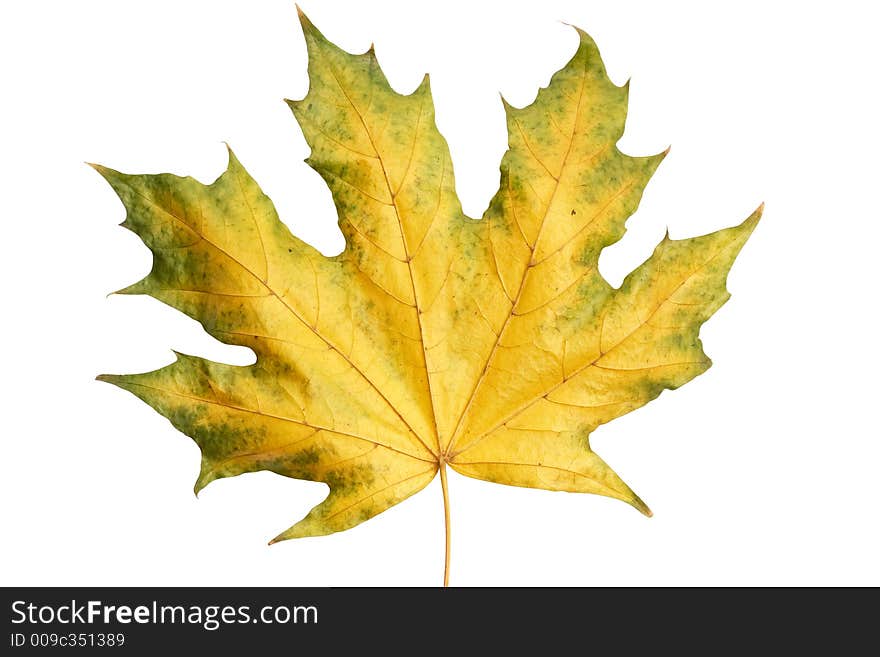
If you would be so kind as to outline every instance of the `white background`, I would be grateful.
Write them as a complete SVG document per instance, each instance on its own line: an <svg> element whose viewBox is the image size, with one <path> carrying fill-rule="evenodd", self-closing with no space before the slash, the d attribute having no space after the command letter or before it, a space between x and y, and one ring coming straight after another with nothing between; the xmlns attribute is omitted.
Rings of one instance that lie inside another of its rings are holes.
<svg viewBox="0 0 880 657"><path fill-rule="evenodd" d="M450 474L453 527L453 585L880 585L877 296L880 220L876 14L866 2L806 3L498 2L355 2L302 0L303 9L329 38L352 52L375 43L380 63L397 89L409 93L430 70L439 128L449 141L465 211L479 217L494 192L506 138L499 90L514 105L526 104L575 51L576 34L560 20L580 25L596 38L614 82L632 78L630 114L621 149L639 156L672 146L620 243L603 253L601 271L615 284L648 255L667 227L677 239L738 223L764 200L766 215L730 273L731 300L702 330L706 349L715 364L708 374L594 433L593 446L654 509L652 520L609 498L498 486ZM225 139L274 201L291 229L329 255L343 248L330 196L319 176L302 162L308 148L282 97L302 98L307 88L305 47L292 2L145 1L4 2L0 11L0 179L2 183L2 439L0 584L11 585L436 585L442 576L443 525L439 479L420 494L353 530L327 537L265 545L325 496L325 486L262 473L214 482L196 499L191 492L200 461L196 445L126 391L93 381L95 374L147 371L171 362L171 348L243 365L251 353L213 341L194 321L148 297L105 296L147 274L151 256L135 235L117 227L124 210L109 187L83 161L96 161L127 172L172 172L210 182L225 167Z"/></svg>

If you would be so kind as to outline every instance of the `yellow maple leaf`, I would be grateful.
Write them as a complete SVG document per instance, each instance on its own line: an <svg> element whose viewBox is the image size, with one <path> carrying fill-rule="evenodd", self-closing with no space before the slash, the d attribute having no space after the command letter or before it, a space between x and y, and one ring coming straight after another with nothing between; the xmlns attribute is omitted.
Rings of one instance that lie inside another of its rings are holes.
<svg viewBox="0 0 880 657"><path fill-rule="evenodd" d="M254 366L232 366L182 354L169 366L145 374L100 376L140 397L198 443L203 456L196 492L215 479L261 470L329 484L329 497L273 541L326 534L351 528L420 491L440 472L446 513L448 582L449 513L445 466L470 477L519 486L600 494L623 500L650 516L648 508L589 446L591 431L703 373L711 365L698 340L699 326L729 298L724 281L737 254L759 219L761 208L739 226L683 241L667 239L615 290L596 267L601 250L620 239L648 181L664 155L629 157L615 147L624 130L628 90L609 81L594 42L581 30L578 52L526 108L505 107L510 145L502 161L500 187L481 221L464 216L457 196L447 143L436 128L428 78L410 95L396 94L382 74L372 50L352 56L332 44L301 14L309 55L310 88L304 100L288 101L312 150L307 161L330 186L347 246L339 256L326 257L289 233L272 204L230 151L228 169L210 185L172 175L129 175L96 165L128 210L124 225L138 234L155 255L151 274L120 293L150 295L195 318L215 339L251 348L258 356Z"/></svg>

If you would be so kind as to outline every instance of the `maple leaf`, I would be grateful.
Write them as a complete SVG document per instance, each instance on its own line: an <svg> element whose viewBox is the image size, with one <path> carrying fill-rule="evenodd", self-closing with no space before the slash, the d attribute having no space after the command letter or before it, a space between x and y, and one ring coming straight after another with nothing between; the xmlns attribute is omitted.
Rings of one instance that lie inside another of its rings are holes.
<svg viewBox="0 0 880 657"><path fill-rule="evenodd" d="M230 151L227 170L210 185L172 175L128 175L97 165L128 211L123 225L137 233L154 254L152 272L120 293L148 294L196 319L215 339L251 348L258 357L252 366L233 366L179 353L172 364L150 373L100 376L138 396L198 443L202 457L196 492L215 479L261 470L328 484L329 496L273 541L326 534L351 528L420 491L440 472L447 522L446 579L449 565L449 513L446 466L466 476L511 485L599 494L623 500L649 516L650 510L590 447L591 431L703 373L711 365L698 337L700 325L728 299L725 276L759 218L760 208L741 225L691 239L667 239L616 290L597 271L601 250L620 239L647 183L664 156L630 157L616 149L624 129L628 88L610 82L593 40L581 30L577 53L526 108L505 105L510 145L502 160L500 186L481 221L464 216L457 196L448 148L435 123L428 77L409 95L398 94L388 84L372 50L354 56L334 46L301 14L309 56L310 89L302 101L288 101L312 150L307 162L324 178L332 193L347 247L336 257L326 257L288 232L271 202Z"/></svg>

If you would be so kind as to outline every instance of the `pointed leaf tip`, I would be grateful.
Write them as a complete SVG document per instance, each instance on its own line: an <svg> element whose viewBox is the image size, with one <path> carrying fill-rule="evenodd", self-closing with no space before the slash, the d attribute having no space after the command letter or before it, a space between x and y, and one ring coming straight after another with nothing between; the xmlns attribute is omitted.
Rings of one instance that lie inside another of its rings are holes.
<svg viewBox="0 0 880 657"><path fill-rule="evenodd" d="M116 172L116 171L98 163L84 162L89 166L97 172L106 179L111 175Z"/></svg>
<svg viewBox="0 0 880 657"><path fill-rule="evenodd" d="M289 540L289 537L285 535L290 531L288 529L271 539L271 540L266 544L270 546L284 541Z"/></svg>
<svg viewBox="0 0 880 657"><path fill-rule="evenodd" d="M297 4L296 6L297 13L300 24L304 34L308 36L310 34L322 38L324 38L322 33L318 30L314 24Z"/></svg>
<svg viewBox="0 0 880 657"><path fill-rule="evenodd" d="M745 229L747 233L746 237L748 237L760 221L763 215L764 207L763 201L752 213L746 220L741 223L739 227Z"/></svg>
<svg viewBox="0 0 880 657"><path fill-rule="evenodd" d="M634 495L633 499L630 502L631 505L646 517L653 517L653 513L649 507L637 496Z"/></svg>
<svg viewBox="0 0 880 657"><path fill-rule="evenodd" d="M95 380L98 381L113 384L111 385L121 386L121 382L122 376L120 375L105 374L101 374L97 376L96 375Z"/></svg>
<svg viewBox="0 0 880 657"><path fill-rule="evenodd" d="M225 146L227 151L227 165L225 171L227 172L234 168L242 168L240 161L235 154L231 147L228 143L224 141Z"/></svg>
<svg viewBox="0 0 880 657"><path fill-rule="evenodd" d="M595 50L598 52L598 49L595 40L586 31L579 27L575 25L570 25L577 33L579 37L580 41L580 48L585 48Z"/></svg>

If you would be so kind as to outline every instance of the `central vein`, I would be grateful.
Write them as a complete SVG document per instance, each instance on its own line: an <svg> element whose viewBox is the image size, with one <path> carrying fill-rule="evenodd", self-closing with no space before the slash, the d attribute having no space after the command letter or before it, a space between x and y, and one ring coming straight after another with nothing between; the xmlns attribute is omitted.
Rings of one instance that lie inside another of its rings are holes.
<svg viewBox="0 0 880 657"><path fill-rule="evenodd" d="M361 124L379 163L383 177L397 220L406 257L406 262L410 285L419 331L419 342L421 346L422 361L425 373L433 433L431 437L436 448L433 452L439 463L445 454L441 449L437 429L437 423L434 406L434 397L431 387L431 381L428 369L421 310L413 273L413 254L408 244L399 207L397 201L397 196L404 183L410 167L416 146L423 108L424 100L420 102L418 118L413 136L413 142L407 166L397 190L393 189L382 155L377 147L363 114L352 100L334 71L331 67L330 71L340 90L354 111ZM375 60L371 59L371 68Z"/></svg>

